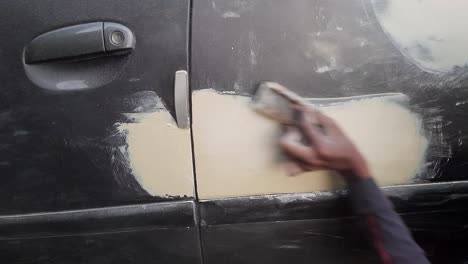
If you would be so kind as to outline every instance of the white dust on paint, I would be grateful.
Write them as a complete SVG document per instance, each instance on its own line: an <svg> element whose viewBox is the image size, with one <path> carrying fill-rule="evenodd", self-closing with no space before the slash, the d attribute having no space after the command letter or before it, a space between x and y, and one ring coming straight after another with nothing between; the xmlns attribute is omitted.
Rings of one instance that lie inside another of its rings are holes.
<svg viewBox="0 0 468 264"><path fill-rule="evenodd" d="M315 73L325 73L333 71L348 73L353 71L353 68L346 66L343 60L342 52L338 45L330 41L311 40L310 49L306 53L306 57L311 58L318 56L323 62L316 66Z"/></svg>
<svg viewBox="0 0 468 264"><path fill-rule="evenodd" d="M325 65L326 66L321 66L316 69L317 74L318 73L322 73L330 71L330 68L329 67Z"/></svg>
<svg viewBox="0 0 468 264"><path fill-rule="evenodd" d="M240 18L240 15L238 13L230 11L226 11L228 12L224 12L222 15L223 18Z"/></svg>
<svg viewBox="0 0 468 264"><path fill-rule="evenodd" d="M251 2L243 0L231 0L233 1L224 2L219 5L217 5L216 1L211 1L211 8L219 14L220 14L222 18L240 18L243 13L248 12L256 5L255 1Z"/></svg>
<svg viewBox="0 0 468 264"><path fill-rule="evenodd" d="M179 129L171 115L167 110L163 109L155 112L143 113L129 113L125 114L129 122L116 124L116 128L119 134L125 136L127 147L121 151L126 158L131 170L131 172L143 189L153 196L193 196L193 179L191 149L190 129Z"/></svg>
<svg viewBox="0 0 468 264"><path fill-rule="evenodd" d="M448 1L434 0L372 0L377 17L383 29L392 40L397 48L421 69L428 72L437 73L450 72L454 66L464 66L468 61L468 54L465 49L468 45L468 34L465 33L468 26L468 21L466 14L468 7L468 1L464 0L452 0Z"/></svg>
<svg viewBox="0 0 468 264"><path fill-rule="evenodd" d="M280 130L278 125L254 113L249 107L250 97L222 94L209 89L194 92L192 97L194 145L199 198L203 199L220 198L264 194L320 191L336 189L342 186L333 173L322 171L289 178L285 173L282 160L279 156L277 143ZM419 171L423 166L428 142L423 132L420 117L399 104L380 98L371 98L323 108L321 110L335 119L348 134L369 162L372 173L381 185L407 184Z"/></svg>
<svg viewBox="0 0 468 264"><path fill-rule="evenodd" d="M260 46L257 40L255 33L251 31L248 35L250 52L250 64L251 68L256 65L257 65L258 62L257 55L259 52Z"/></svg>

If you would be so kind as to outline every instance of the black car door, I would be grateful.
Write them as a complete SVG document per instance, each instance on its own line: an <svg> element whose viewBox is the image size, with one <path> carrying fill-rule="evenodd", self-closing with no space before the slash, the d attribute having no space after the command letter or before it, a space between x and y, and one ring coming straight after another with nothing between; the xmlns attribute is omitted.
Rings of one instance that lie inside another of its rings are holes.
<svg viewBox="0 0 468 264"><path fill-rule="evenodd" d="M31 1L2 1L0 11L0 176L0 258L2 263L200 263L200 251L194 217L192 158L188 122L187 91L189 0L176 0L110 1L106 0L64 1L59 0Z"/></svg>
<svg viewBox="0 0 468 264"><path fill-rule="evenodd" d="M277 142L281 129L258 116L248 107L258 81L267 80L279 82L339 119L340 125L359 136L353 138L368 159L370 166L386 164L385 169L373 171L378 181L390 197L433 263L464 263L468 258L463 248L467 235L467 150L465 143L468 128L465 117L468 103L466 40L464 32L466 21L459 19L468 7L466 2L448 3L442 1L394 0L260 0L256 1L194 0L192 28L192 87L193 133L198 195L200 199L201 237L206 263L379 263L362 232L358 228L341 189L334 178L320 173L288 177L278 165ZM405 119L376 108L359 111L345 105L345 101L353 102L348 106L372 101L368 95L404 97L405 105L391 104L406 113L416 127L396 124Z"/></svg>

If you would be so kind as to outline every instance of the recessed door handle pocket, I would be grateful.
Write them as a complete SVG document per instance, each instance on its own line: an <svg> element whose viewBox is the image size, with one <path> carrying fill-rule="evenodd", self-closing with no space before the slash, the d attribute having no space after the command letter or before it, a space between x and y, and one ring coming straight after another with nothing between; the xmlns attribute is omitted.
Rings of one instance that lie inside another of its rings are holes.
<svg viewBox="0 0 468 264"><path fill-rule="evenodd" d="M65 60L80 60L94 58L104 56L121 54L131 52L135 47L136 40L132 31L127 27L121 24L110 22L94 22L66 27L58 29L42 34L31 41L25 48L24 58L26 64L33 64Z"/></svg>

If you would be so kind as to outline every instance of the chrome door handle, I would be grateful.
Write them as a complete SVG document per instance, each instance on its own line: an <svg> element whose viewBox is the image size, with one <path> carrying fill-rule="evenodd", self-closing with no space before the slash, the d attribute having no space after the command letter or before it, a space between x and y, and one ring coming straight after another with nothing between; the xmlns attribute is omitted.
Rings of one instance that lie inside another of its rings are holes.
<svg viewBox="0 0 468 264"><path fill-rule="evenodd" d="M175 109L176 116L177 122L178 127L182 129L186 129L190 127L189 108L189 95L188 74L186 70L180 70L175 73L174 91Z"/></svg>

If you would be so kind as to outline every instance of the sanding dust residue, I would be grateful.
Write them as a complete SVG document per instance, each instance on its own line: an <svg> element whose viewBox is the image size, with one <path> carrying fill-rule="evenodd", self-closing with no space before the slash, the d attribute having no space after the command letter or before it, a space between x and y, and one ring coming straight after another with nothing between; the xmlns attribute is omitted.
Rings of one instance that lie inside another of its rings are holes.
<svg viewBox="0 0 468 264"><path fill-rule="evenodd" d="M292 177L287 176L279 157L277 139L281 132L279 126L253 112L248 105L250 101L249 97L221 94L209 89L193 92L193 126L195 154L199 198L205 199L278 193L305 192L336 189L342 186L337 177L332 176L330 172L323 171ZM379 98L373 98L322 108L321 110L336 120L358 147L368 161L372 172L380 185L392 185L406 183L417 174L423 163L428 142L421 130L421 121L419 117L398 104L392 103Z"/></svg>
<svg viewBox="0 0 468 264"><path fill-rule="evenodd" d="M397 48L423 70L430 72L448 72L452 70L454 66L464 66L468 61L468 56L466 52L466 48L468 44L468 36L465 31L468 26L468 20L465 13L468 9L468 2L464 0L452 0L448 1L434 0L372 0L375 12L381 26L391 39Z"/></svg>
<svg viewBox="0 0 468 264"><path fill-rule="evenodd" d="M141 186L150 194L156 196L193 196L193 179L191 150L190 129L179 129L169 112L165 110L160 111L147 113L133 113L125 115L133 122L125 123L120 123L116 125L118 131L126 136L127 150L127 156L132 174L134 175Z"/></svg>

